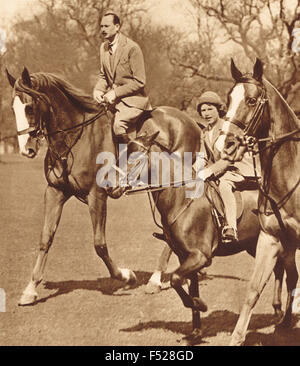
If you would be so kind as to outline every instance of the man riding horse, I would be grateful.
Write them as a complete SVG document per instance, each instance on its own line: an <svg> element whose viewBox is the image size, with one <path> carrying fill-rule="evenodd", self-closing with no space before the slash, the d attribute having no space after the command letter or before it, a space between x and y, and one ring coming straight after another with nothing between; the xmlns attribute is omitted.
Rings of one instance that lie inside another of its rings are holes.
<svg viewBox="0 0 300 366"><path fill-rule="evenodd" d="M120 30L121 25L119 16L114 11L107 11L102 18L100 26L101 30L101 34L105 40L100 47L100 70L99 79L94 89L93 96L96 101L100 103L104 102L114 106L114 117L113 130L119 143L128 142L128 130L137 120L144 110L151 110L151 105L145 91L146 78L143 55L139 45L121 33Z"/></svg>

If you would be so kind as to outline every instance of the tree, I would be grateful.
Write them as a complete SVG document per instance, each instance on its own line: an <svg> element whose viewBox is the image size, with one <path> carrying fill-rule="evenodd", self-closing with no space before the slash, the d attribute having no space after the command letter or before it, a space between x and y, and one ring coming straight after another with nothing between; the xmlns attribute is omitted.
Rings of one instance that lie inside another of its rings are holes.
<svg viewBox="0 0 300 366"><path fill-rule="evenodd" d="M167 51L171 44L176 42L180 35L174 28L154 25L147 15L146 2L139 0L128 0L120 2L115 0L105 0L101 2L97 0L39 0L42 6L42 11L29 20L18 19L14 26L10 36L9 52L8 53L10 66L13 72L19 74L25 64L31 72L46 71L57 73L84 90L91 92L96 81L99 65L99 46L101 42L99 22L107 8L117 9L123 21L122 32L138 42L143 51L146 65L147 79L147 88L153 104L158 105L164 104L182 105L182 80L173 76L173 67L168 60Z"/></svg>
<svg viewBox="0 0 300 366"><path fill-rule="evenodd" d="M240 54L239 58L240 62L247 65L250 61L252 65L256 57L259 57L263 62L265 66L265 75L272 81L282 94L286 98L298 89L300 80L298 75L299 65L299 56L292 50L293 38L293 34L300 19L300 0L240 0L233 2L229 0L189 0L195 10L202 11L208 17L216 22L222 31L222 43L226 45L230 42L235 45ZM215 43L220 42L220 39L216 39Z"/></svg>
<svg viewBox="0 0 300 366"><path fill-rule="evenodd" d="M121 6L117 0L105 0L101 1L95 0L39 0L41 7L41 12L28 20L18 19L10 34L10 40L9 57L12 63L21 68L26 64L32 72L41 71L47 71L61 74L70 81L90 91L92 82L87 75L97 73L98 65L99 46L101 42L99 24L99 20L108 8L117 9L125 21L131 23L141 10L140 1L134 0L121 1Z"/></svg>

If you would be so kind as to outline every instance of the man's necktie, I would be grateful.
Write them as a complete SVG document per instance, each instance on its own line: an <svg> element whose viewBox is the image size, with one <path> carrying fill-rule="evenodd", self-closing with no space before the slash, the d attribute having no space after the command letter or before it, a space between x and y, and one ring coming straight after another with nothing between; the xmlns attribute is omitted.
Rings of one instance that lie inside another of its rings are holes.
<svg viewBox="0 0 300 366"><path fill-rule="evenodd" d="M112 71L113 68L113 51L112 46L110 43L108 46L109 55L110 55L109 59L110 61L110 67Z"/></svg>

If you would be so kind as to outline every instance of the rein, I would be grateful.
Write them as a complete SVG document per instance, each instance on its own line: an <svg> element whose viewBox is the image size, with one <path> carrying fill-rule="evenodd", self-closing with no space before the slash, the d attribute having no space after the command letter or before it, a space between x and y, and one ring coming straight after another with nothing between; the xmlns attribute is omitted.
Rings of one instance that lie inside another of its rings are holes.
<svg viewBox="0 0 300 366"><path fill-rule="evenodd" d="M40 129L35 126L31 126L28 128L17 132L18 136L33 132L37 132L37 133L41 131L41 135L42 137L51 136L56 134L70 131L75 129L79 127L85 127L91 124L101 116L105 114L107 112L108 108L109 107L105 106L104 109L99 112L94 116L87 120L68 128L62 129L60 129L51 133L44 133L41 127L41 123L39 123L39 125Z"/></svg>
<svg viewBox="0 0 300 366"><path fill-rule="evenodd" d="M300 128L297 129L291 132L283 134L279 136L275 137L270 136L266 138L256 139L252 136L248 136L246 137L247 141L244 142L244 145L248 147L249 146L253 144L267 142L271 142L271 144L263 148L256 151L253 151L253 154L258 154L258 153L266 150L279 143L282 143L288 141L300 141L300 138L295 138L291 139L289 138L300 132Z"/></svg>

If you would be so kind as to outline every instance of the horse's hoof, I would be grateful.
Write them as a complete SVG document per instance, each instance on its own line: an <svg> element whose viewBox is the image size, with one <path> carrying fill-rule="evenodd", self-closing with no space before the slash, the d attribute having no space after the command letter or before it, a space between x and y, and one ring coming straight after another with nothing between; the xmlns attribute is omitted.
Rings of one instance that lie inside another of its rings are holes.
<svg viewBox="0 0 300 366"><path fill-rule="evenodd" d="M197 328L193 330L193 332L179 340L180 345L185 346L191 346L199 344L202 342L202 335L203 337L202 330L199 328Z"/></svg>
<svg viewBox="0 0 300 366"><path fill-rule="evenodd" d="M282 319L284 315L284 312L280 309L282 308L277 307L275 308L274 306L274 312L275 322L276 324L280 322Z"/></svg>
<svg viewBox="0 0 300 366"><path fill-rule="evenodd" d="M160 292L162 288L162 285L158 283L149 281L146 286L145 291L146 294L155 294Z"/></svg>
<svg viewBox="0 0 300 366"><path fill-rule="evenodd" d="M120 270L120 277L118 277L118 279L124 282L127 286L127 287L131 287L135 285L137 283L137 279L135 274L134 273L134 272L129 269L125 269L123 268L121 269Z"/></svg>
<svg viewBox="0 0 300 366"><path fill-rule="evenodd" d="M245 339L241 337L236 336L233 334L231 338L231 340L229 346L243 346L245 341Z"/></svg>
<svg viewBox="0 0 300 366"><path fill-rule="evenodd" d="M230 342L229 346L243 346L244 342L245 341L240 340L236 340L232 339Z"/></svg>
<svg viewBox="0 0 300 366"><path fill-rule="evenodd" d="M131 286L132 286L136 285L137 281L137 278L133 271L129 270L129 276L126 281L126 285Z"/></svg>
<svg viewBox="0 0 300 366"><path fill-rule="evenodd" d="M38 295L36 294L29 294L23 293L18 303L19 306L25 306L32 305L36 302Z"/></svg>
<svg viewBox="0 0 300 366"><path fill-rule="evenodd" d="M291 317L292 316L287 315L283 315L285 316L282 316L280 320L279 320L275 326L276 330L281 330L291 327L291 322L292 324Z"/></svg>
<svg viewBox="0 0 300 366"><path fill-rule="evenodd" d="M193 310L202 311L200 312L205 312L209 309L208 308L206 304L203 300L198 297L198 298L195 297L191 300L193 300L193 307L192 305Z"/></svg>

